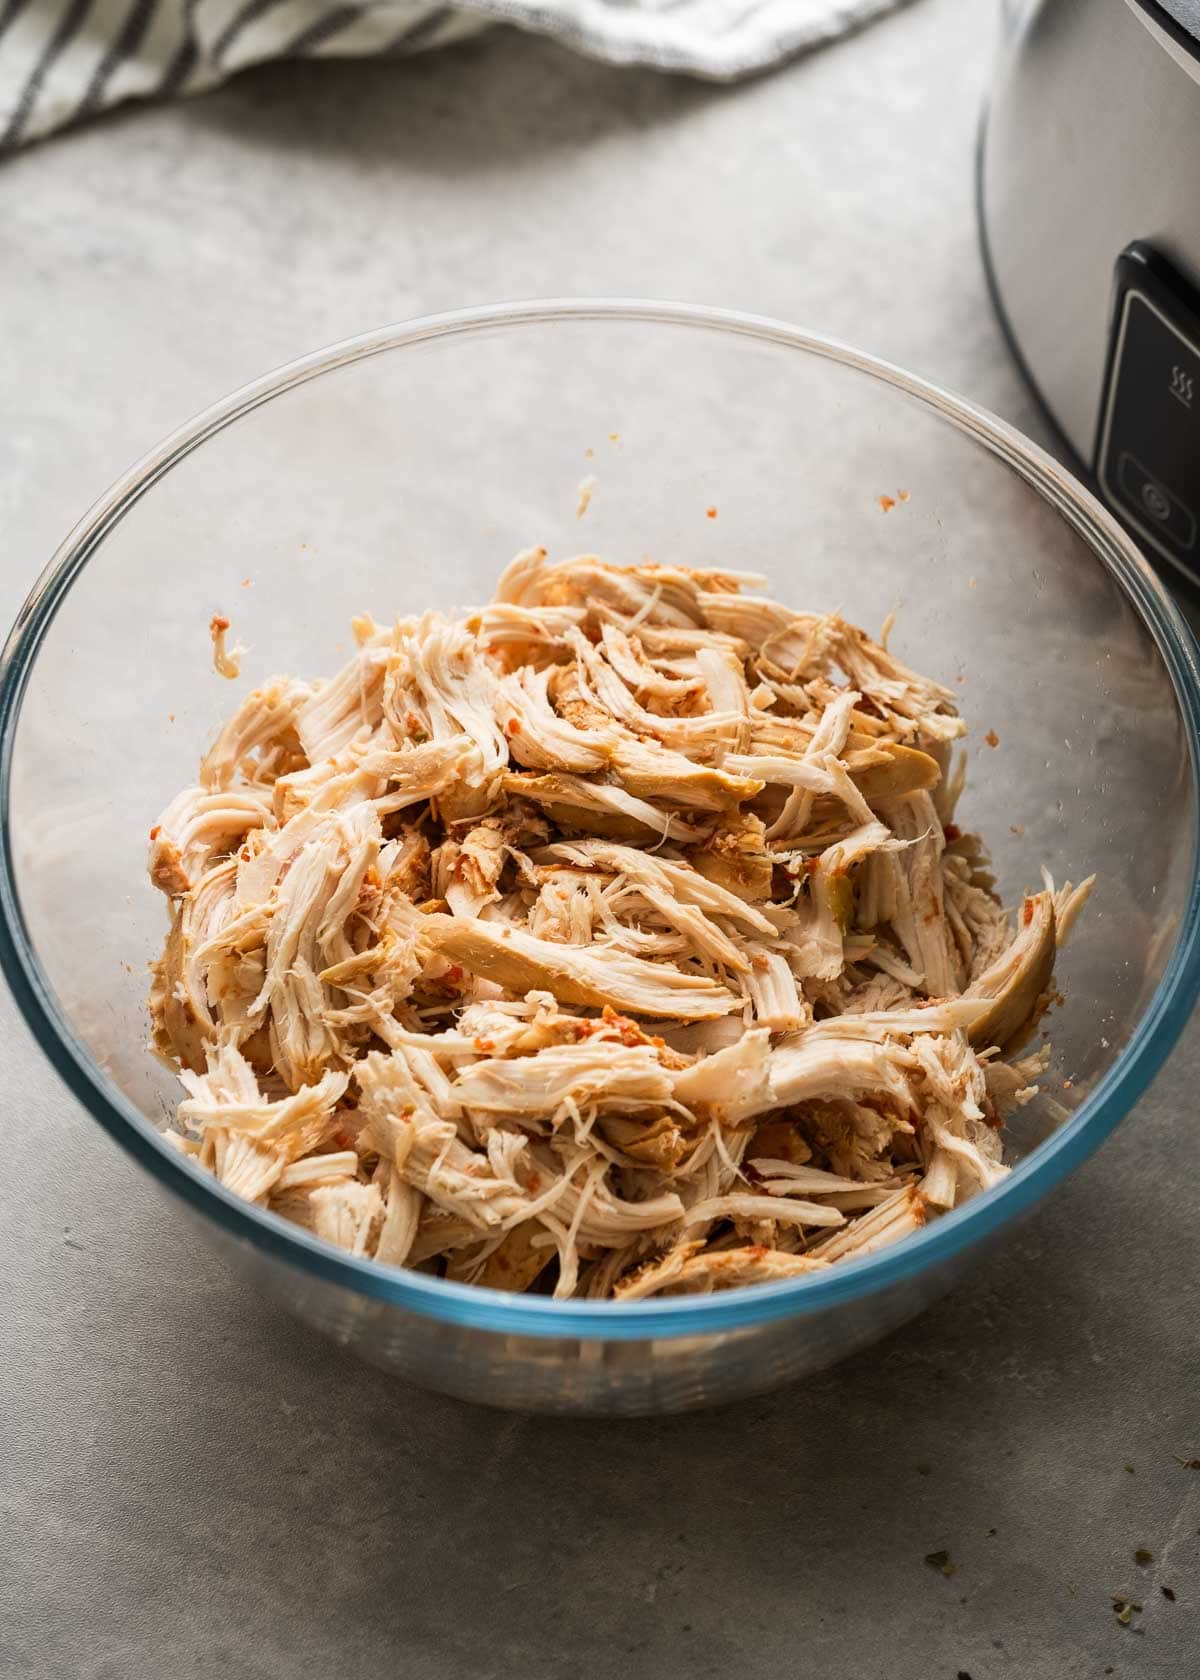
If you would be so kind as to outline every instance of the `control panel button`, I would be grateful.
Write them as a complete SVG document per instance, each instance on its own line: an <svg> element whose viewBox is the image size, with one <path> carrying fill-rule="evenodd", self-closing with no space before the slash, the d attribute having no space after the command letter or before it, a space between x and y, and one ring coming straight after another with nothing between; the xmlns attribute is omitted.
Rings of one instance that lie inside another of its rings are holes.
<svg viewBox="0 0 1200 1680"><path fill-rule="evenodd" d="M1190 509L1151 473L1131 452L1126 450L1121 453L1118 472L1118 482L1124 499L1144 517L1150 517L1182 554L1194 549L1198 523Z"/></svg>

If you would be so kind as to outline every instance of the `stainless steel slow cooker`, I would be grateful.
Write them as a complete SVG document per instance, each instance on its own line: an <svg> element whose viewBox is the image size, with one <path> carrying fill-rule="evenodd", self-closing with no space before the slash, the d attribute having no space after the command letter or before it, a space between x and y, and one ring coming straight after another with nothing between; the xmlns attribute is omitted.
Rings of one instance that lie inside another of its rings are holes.
<svg viewBox="0 0 1200 1680"><path fill-rule="evenodd" d="M1200 0L1006 0L997 71L980 136L978 196L981 238L994 301L1017 358L1057 428L1109 504L1151 553L1193 584L1200 585Z"/></svg>

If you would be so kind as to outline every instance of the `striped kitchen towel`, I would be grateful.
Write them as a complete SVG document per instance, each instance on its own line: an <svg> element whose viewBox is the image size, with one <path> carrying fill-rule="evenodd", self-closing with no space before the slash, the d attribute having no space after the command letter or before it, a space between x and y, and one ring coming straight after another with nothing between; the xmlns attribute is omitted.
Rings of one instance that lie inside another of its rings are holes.
<svg viewBox="0 0 1200 1680"><path fill-rule="evenodd" d="M433 0L0 0L0 151L30 141L129 98L161 98L204 90L247 65L281 56L350 56L410 53L464 38L498 22L554 36L579 52L616 64L641 64L718 80L735 80L837 36L900 4L904 0L460 0L452 6Z"/></svg>

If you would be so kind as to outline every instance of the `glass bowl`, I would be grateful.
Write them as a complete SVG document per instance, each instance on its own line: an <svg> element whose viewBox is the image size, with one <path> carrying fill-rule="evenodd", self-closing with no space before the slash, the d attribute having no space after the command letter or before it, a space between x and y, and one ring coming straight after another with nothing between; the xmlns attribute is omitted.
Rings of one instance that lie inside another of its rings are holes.
<svg viewBox="0 0 1200 1680"><path fill-rule="evenodd" d="M49 1058L89 1111L179 1202L180 1215L285 1308L376 1363L433 1388L492 1404L568 1412L629 1413L689 1408L759 1391L830 1363L915 1314L1100 1144L1159 1069L1197 996L1197 663L1189 631L1129 539L1061 466L998 420L918 379L849 349L770 321L655 303L557 302L479 309L387 328L297 362L222 402L176 433L114 486L71 534L30 596L7 645L0 674L0 954L17 998ZM159 1137L178 1095L170 1073L147 1053L146 966L164 937L164 903L144 878L145 833L236 698L212 668L209 619L221 611L248 645L242 686L275 672L332 673L350 648L349 619L480 601L514 551L540 541L558 558L588 547L608 557L765 570L782 600L877 626L894 609L899 657L959 687L975 745L963 820L986 836L1009 902L1048 868L1059 881L1096 872L1098 886L1057 971L1066 1002L1049 1019L1055 1051L1043 1092L1008 1134L1012 1176L902 1244L814 1277L724 1294L615 1305L500 1294L357 1260L225 1191ZM590 510L577 519L579 480L595 475Z"/></svg>

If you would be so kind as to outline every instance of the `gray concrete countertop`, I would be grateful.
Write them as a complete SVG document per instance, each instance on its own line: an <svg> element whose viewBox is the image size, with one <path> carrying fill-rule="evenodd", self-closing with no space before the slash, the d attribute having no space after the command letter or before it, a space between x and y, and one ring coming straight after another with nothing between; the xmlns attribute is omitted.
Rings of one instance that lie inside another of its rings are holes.
<svg viewBox="0 0 1200 1680"><path fill-rule="evenodd" d="M566 1680L612 1675L760 1680L1082 1680L1200 1673L1200 1477L1175 1461L1200 1454L1197 1346L1200 1034L1192 1030L1153 1092L1110 1143L1000 1252L914 1325L816 1381L717 1415L614 1425L499 1416L414 1391L354 1364L238 1287L176 1222L173 1209L58 1086L6 999L0 1006L3 1058L0 1673L43 1680L287 1680L305 1674ZM1036 434L1040 425L1004 351L984 293L972 221L972 147L990 49L991 7L982 0L924 0L821 55L733 91L608 70L507 32L422 61L266 68L187 106L125 113L22 154L0 168L0 508L3 512L0 612L7 618L71 521L128 462L188 413L276 362L387 320L462 303L556 292L665 295L774 313L852 340L962 389ZM1148 1154L1173 1165L1173 1196L1153 1200L1138 1167ZM1145 1605L1133 1628L1119 1626L1110 1602L1123 1592ZM958 1567L947 1577L922 1560L942 1548Z"/></svg>

